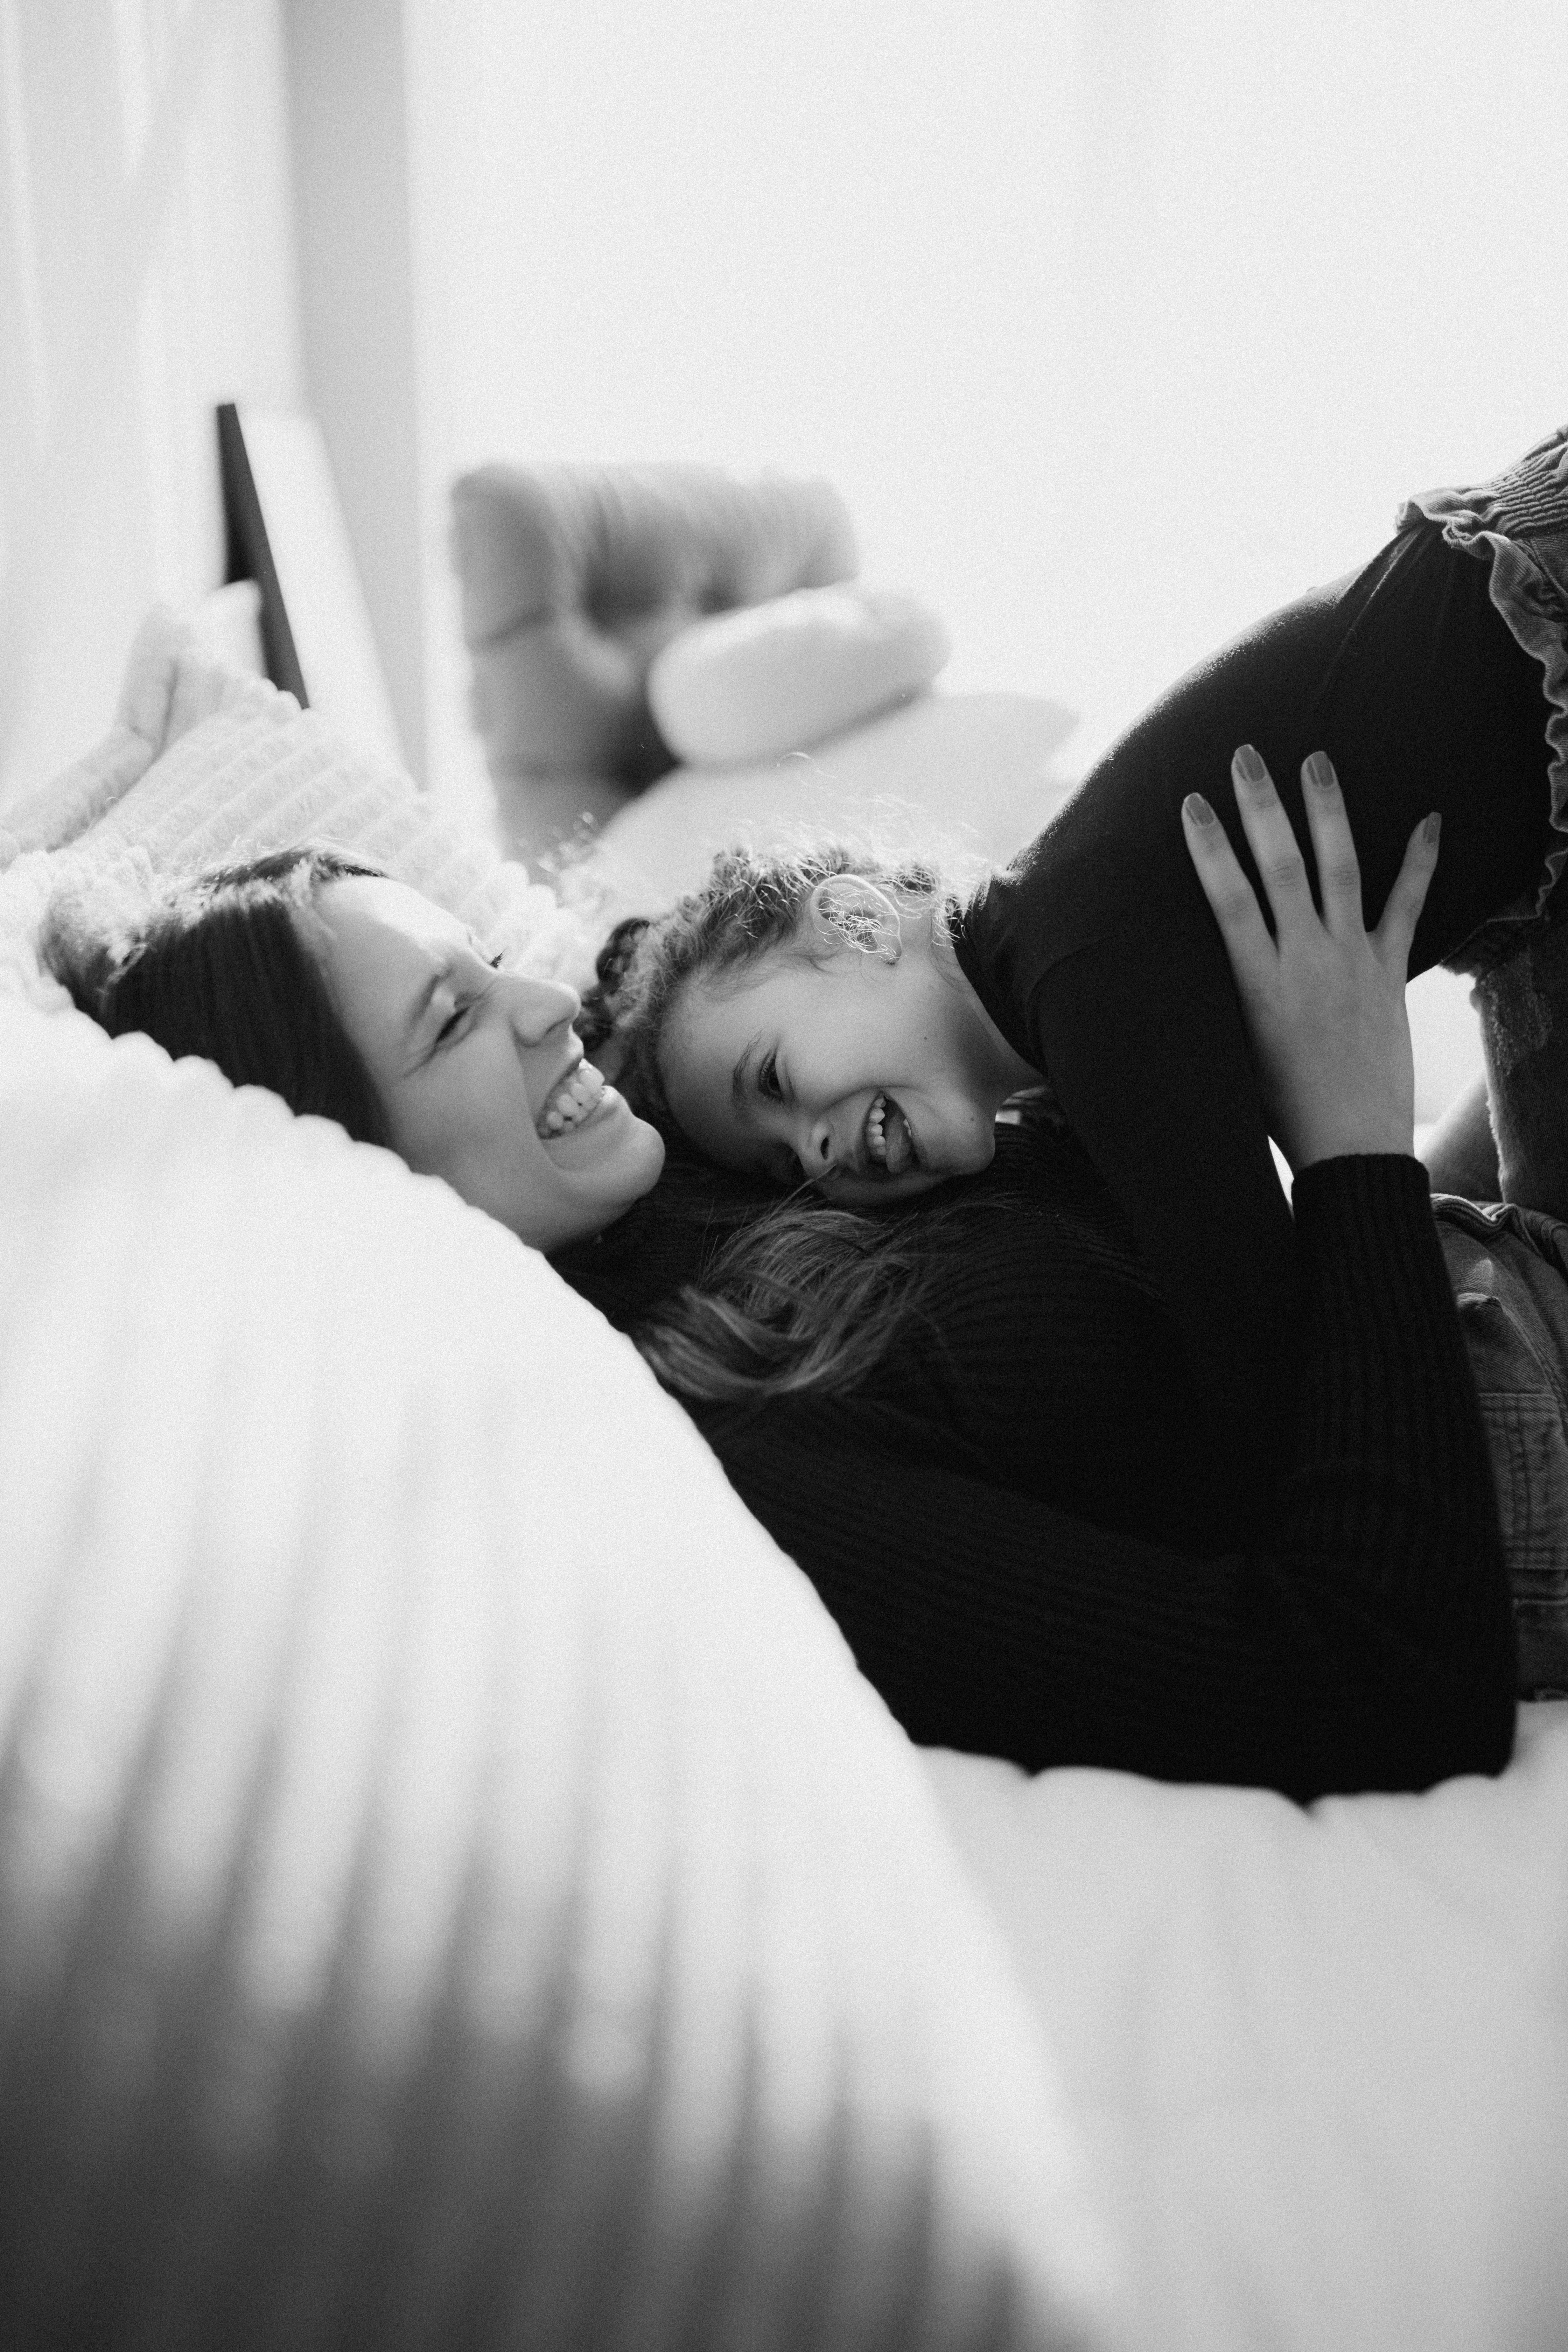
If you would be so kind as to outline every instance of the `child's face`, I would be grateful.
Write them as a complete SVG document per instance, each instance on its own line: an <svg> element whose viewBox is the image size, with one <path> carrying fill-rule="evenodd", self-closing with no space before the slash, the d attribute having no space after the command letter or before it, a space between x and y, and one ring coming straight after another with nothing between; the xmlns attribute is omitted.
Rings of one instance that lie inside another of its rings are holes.
<svg viewBox="0 0 1568 2352"><path fill-rule="evenodd" d="M789 1186L826 1178L829 1198L847 1205L889 1202L922 1192L944 1178L984 1169L994 1154L994 1112L1021 1082L957 965L933 947L928 920L906 926L902 951L895 966L846 948L814 964L799 946L779 946L740 971L689 980L677 997L660 1049L659 1067L670 1108L692 1143L717 1162Z"/></svg>

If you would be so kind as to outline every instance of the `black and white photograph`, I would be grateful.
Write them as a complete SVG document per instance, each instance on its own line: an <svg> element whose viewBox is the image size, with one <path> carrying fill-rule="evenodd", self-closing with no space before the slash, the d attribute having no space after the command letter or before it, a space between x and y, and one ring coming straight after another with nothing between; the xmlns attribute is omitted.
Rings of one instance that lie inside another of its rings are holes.
<svg viewBox="0 0 1568 2352"><path fill-rule="evenodd" d="M0 2352L1564 2352L1568 2322L1568 0L0 0Z"/></svg>

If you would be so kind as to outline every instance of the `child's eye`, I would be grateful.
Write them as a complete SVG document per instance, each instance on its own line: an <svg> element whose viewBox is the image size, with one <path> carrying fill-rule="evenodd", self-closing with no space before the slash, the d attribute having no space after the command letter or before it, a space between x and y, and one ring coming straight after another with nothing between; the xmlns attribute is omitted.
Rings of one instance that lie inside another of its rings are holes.
<svg viewBox="0 0 1568 2352"><path fill-rule="evenodd" d="M771 1099L782 1099L782 1089L776 1074L776 1053L770 1052L759 1067L757 1083L760 1094Z"/></svg>

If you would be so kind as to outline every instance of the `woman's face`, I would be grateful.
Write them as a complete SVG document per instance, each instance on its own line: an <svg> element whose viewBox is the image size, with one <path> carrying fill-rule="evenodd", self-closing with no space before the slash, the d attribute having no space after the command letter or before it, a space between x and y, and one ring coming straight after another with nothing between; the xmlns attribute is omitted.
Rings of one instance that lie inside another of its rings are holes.
<svg viewBox="0 0 1568 2352"><path fill-rule="evenodd" d="M951 956L939 958L927 918L907 925L896 965L846 948L816 963L797 946L776 947L738 971L696 977L679 991L659 1051L659 1070L672 1112L697 1148L720 1163L788 1185L823 1180L833 1202L856 1206L910 1198L948 1177L984 1169L994 1154L994 1114L1007 1096L1033 1077L1000 1039Z"/></svg>
<svg viewBox="0 0 1568 2352"><path fill-rule="evenodd" d="M543 1252L601 1231L653 1186L663 1164L664 1142L586 1063L571 1024L581 1006L575 992L560 983L524 978L493 969L460 920L412 889L387 878L351 877L329 885L318 895L309 929L340 1017L365 1062L384 1110L395 1148L414 1170L443 1177L463 1198Z"/></svg>

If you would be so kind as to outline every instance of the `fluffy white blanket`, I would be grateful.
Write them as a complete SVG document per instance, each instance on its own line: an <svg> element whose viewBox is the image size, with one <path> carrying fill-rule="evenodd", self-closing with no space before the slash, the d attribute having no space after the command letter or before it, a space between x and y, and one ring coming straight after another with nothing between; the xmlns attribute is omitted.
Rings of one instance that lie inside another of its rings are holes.
<svg viewBox="0 0 1568 2352"><path fill-rule="evenodd" d="M931 1756L928 1768L956 1839L1001 1920L1063 2065L1076 2124L1086 2133L1134 2273L1137 2341L1179 2352L1555 2352L1568 2340L1568 1702L1521 1706L1516 1759L1500 1780L1461 1779L1422 1796L1327 1799L1304 1812L1268 1793L1158 1787L1124 1775L1070 1770L1028 1780L1012 1768L971 1758Z"/></svg>
<svg viewBox="0 0 1568 2352"><path fill-rule="evenodd" d="M1568 1705L1521 1710L1519 1756L1501 1780L1295 1809L1272 1797L930 1758L948 1845L906 1745L861 1685L808 1590L741 1510L688 1423L616 1337L510 1238L380 1155L79 1022L30 960L31 927L62 851L178 865L320 831L387 861L544 966L576 932L520 871L268 690L213 677L165 621L142 642L118 732L0 840L0 2188L28 2220L27 2308L157 2315L156 2294L194 2291L288 2334L287 2298L400 2278L437 2315L465 2273L533 2314L532 2341L829 2343L1040 2344L1066 2337L1100 2258L1088 2197L1131 2299L1130 2344L1203 2352L1558 2352L1568 2338ZM438 2210L413 2194L433 2168L459 2186ZM584 2276L602 2297L600 2336L572 2302Z"/></svg>

